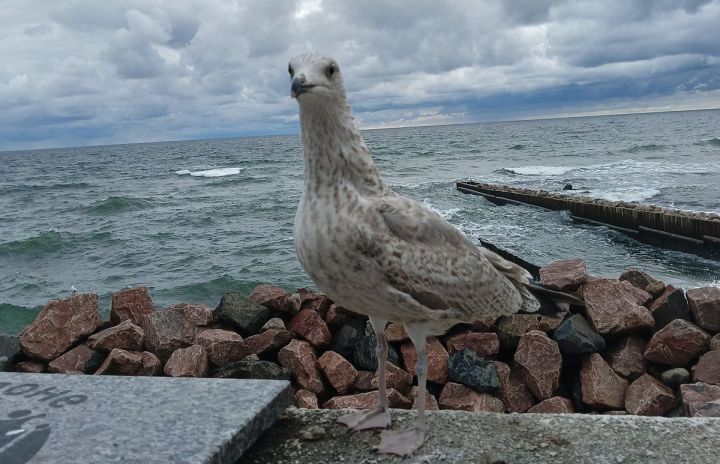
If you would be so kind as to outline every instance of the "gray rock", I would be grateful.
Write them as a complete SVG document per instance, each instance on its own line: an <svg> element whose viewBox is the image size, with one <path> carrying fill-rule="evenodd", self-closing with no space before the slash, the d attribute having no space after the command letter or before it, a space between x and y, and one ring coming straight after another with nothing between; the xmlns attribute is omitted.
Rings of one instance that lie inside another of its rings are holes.
<svg viewBox="0 0 720 464"><path fill-rule="evenodd" d="M372 335L359 337L356 339L354 347L354 352L352 353L353 365L360 370L366 370L373 371L377 369L376 342L376 337L373 333ZM388 361L397 366L400 365L400 357L394 347L389 346Z"/></svg>
<svg viewBox="0 0 720 464"><path fill-rule="evenodd" d="M691 374L687 369L683 368L674 368L662 372L661 377L662 382L668 386L674 389L678 387L682 384L689 383L691 382Z"/></svg>
<svg viewBox="0 0 720 464"><path fill-rule="evenodd" d="M4 436L0 450L0 463L72 463L76 464L131 463L235 463L266 429L276 421L289 401L289 385L288 381L195 379L152 377L121 377L0 373L0 400L3 406L0 416L3 432L14 430L15 434Z"/></svg>
<svg viewBox="0 0 720 464"><path fill-rule="evenodd" d="M605 340L592 327L582 315L575 314L565 320L555 331L553 337L558 344L561 351L565 354L582 354L598 352L602 351L606 347Z"/></svg>
<svg viewBox="0 0 720 464"><path fill-rule="evenodd" d="M262 361L250 357L246 357L239 361L232 363L217 371L214 375L215 378L255 379L264 379L289 380L291 376L290 370L270 361Z"/></svg>
<svg viewBox="0 0 720 464"><path fill-rule="evenodd" d="M0 333L0 357L5 357L9 359L13 358L15 356L20 352L19 337L15 335L9 335Z"/></svg>
<svg viewBox="0 0 720 464"><path fill-rule="evenodd" d="M709 343L709 351L711 351L720 350L720 332L712 337Z"/></svg>
<svg viewBox="0 0 720 464"><path fill-rule="evenodd" d="M690 311L684 290L676 288L669 284L662 293L650 304L649 308L655 321L654 331L658 331L674 320L677 319L691 320Z"/></svg>
<svg viewBox="0 0 720 464"><path fill-rule="evenodd" d="M485 359L472 349L464 349L450 355L448 363L448 373L449 379L472 388L480 392L489 392L496 391L500 386L500 380L496 365L491 361Z"/></svg>
<svg viewBox="0 0 720 464"><path fill-rule="evenodd" d="M246 297L236 292L227 292L221 299L220 303L217 307L214 312L217 318L228 322L238 328L244 336L250 336L258 333L262 327L270 318L270 310L266 307L251 301Z"/></svg>
<svg viewBox="0 0 720 464"><path fill-rule="evenodd" d="M364 336L365 321L360 318L349 318L347 322L338 329L333 336L330 349L335 352L350 360L353 359L353 355L355 350L355 344L358 338Z"/></svg>

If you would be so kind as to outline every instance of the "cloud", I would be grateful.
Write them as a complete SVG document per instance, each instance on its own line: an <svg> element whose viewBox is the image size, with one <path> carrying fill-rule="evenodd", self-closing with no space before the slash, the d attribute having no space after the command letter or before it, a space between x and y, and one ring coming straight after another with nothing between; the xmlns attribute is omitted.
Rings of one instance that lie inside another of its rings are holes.
<svg viewBox="0 0 720 464"><path fill-rule="evenodd" d="M720 1L624 0L458 0L451 2L432 0L365 1L335 0L109 0L3 1L3 39L0 43L0 150L5 149L297 132L297 107L288 95L287 60L295 54L314 49L331 54L341 63L349 97L358 118L366 127L433 124L599 112L719 106L720 46L715 39L720 17Z"/></svg>

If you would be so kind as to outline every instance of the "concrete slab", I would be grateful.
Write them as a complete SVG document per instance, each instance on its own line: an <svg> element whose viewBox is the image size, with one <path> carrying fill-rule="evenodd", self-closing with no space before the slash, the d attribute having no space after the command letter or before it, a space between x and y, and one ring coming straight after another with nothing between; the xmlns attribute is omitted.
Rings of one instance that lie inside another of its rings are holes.
<svg viewBox="0 0 720 464"><path fill-rule="evenodd" d="M279 416L289 400L289 385L287 381L259 380L163 378L0 373L0 464L51 463L234 463Z"/></svg>
<svg viewBox="0 0 720 464"><path fill-rule="evenodd" d="M459 411L441 411L428 414L429 437L425 445L412 457L404 458L376 454L371 448L379 443L379 431L351 433L333 421L344 412L329 410L306 410L289 408L283 419L265 433L239 462L245 464L276 463L311 463L315 464L346 463L498 463L516 464L557 463L577 464L582 463L691 463L696 464L717 463L720 446L720 418L656 418L633 416L468 413ZM393 429L410 428L415 418L415 412L392 410ZM314 426L325 428L325 435L319 438Z"/></svg>

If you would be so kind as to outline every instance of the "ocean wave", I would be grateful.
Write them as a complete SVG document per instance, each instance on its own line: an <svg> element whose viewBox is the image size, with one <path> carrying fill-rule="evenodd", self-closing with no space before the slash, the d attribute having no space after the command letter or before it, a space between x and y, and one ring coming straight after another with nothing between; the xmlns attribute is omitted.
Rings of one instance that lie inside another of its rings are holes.
<svg viewBox="0 0 720 464"><path fill-rule="evenodd" d="M537 176L550 176L563 175L578 168L577 167L561 166L523 166L521 167L502 168L494 171L496 173L516 175Z"/></svg>
<svg viewBox="0 0 720 464"><path fill-rule="evenodd" d="M227 167L225 168L216 168L204 170L192 171L186 169L175 171L175 174L180 175L188 175L192 177L220 177L231 176L239 174L243 169L239 167Z"/></svg>
<svg viewBox="0 0 720 464"><path fill-rule="evenodd" d="M0 332L13 335L18 333L33 321L39 313L40 308L30 308L4 303L0 303Z"/></svg>
<svg viewBox="0 0 720 464"><path fill-rule="evenodd" d="M704 139L698 142L694 143L694 145L707 146L707 145L716 147L720 147L720 138L716 137L713 138L705 139Z"/></svg>
<svg viewBox="0 0 720 464"><path fill-rule="evenodd" d="M140 210L152 206L152 201L147 199L132 197L112 196L94 203L91 207L86 208L88 212L96 214L111 214L118 212L132 210Z"/></svg>
<svg viewBox="0 0 720 464"><path fill-rule="evenodd" d="M611 190L591 190L587 193L583 194L590 197L612 201L637 202L641 202L657 196L661 194L660 190L654 188L634 187L628 187L626 188L618 188Z"/></svg>
<svg viewBox="0 0 720 464"><path fill-rule="evenodd" d="M96 241L109 241L113 235L109 232L104 232L88 234L76 234L64 232L59 232L55 230L49 230L36 235L24 239L0 243L0 256L9 257L26 257L31 258L45 256L59 251L66 248L74 248L84 243Z"/></svg>
<svg viewBox="0 0 720 464"><path fill-rule="evenodd" d="M507 148L514 150L522 150L526 148L526 145L522 144L516 144L509 147Z"/></svg>
<svg viewBox="0 0 720 464"><path fill-rule="evenodd" d="M3 185L5 186L0 186L0 192L5 193L29 192L40 191L67 190L86 189L95 187L95 185L84 182L78 182L72 183L70 183L40 184Z"/></svg>
<svg viewBox="0 0 720 464"><path fill-rule="evenodd" d="M629 153L635 153L651 151L662 151L668 148L666 145L656 144L647 144L643 145L638 145L634 146L621 150L622 152Z"/></svg>

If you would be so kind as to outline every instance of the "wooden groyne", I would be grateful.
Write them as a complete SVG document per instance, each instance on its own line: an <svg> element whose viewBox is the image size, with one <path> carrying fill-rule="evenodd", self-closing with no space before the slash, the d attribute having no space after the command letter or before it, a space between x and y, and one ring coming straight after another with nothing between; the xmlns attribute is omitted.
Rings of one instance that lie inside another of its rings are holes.
<svg viewBox="0 0 720 464"><path fill-rule="evenodd" d="M720 216L708 213L699 213L626 202L614 202L578 196L560 195L562 194L466 181L457 183L457 189L464 193L480 195L497 204L526 204L557 211L567 211L573 220L590 224L605 226L626 234L644 243L696 254L711 259L720 260Z"/></svg>

